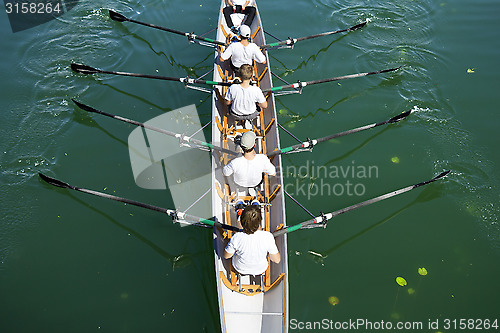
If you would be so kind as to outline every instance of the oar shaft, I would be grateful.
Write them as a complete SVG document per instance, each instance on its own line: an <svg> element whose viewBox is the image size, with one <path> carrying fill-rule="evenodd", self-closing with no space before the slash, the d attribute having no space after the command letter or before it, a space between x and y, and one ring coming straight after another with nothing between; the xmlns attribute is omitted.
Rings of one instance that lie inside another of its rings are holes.
<svg viewBox="0 0 500 333"><path fill-rule="evenodd" d="M376 71L361 73L353 74L342 76L327 79L323 79L310 81L307 82L307 85L310 85L324 83L336 81L361 77L371 75L384 73L394 71L402 67L403 66L399 66L399 67L388 69Z"/></svg>
<svg viewBox="0 0 500 333"><path fill-rule="evenodd" d="M86 111L100 114L123 122L132 124L141 127L164 134L177 138L182 141L210 148L211 149L216 150L233 155L239 155L235 152L221 147L216 146L212 144L176 133L140 122L119 116L108 113L101 111L72 99L75 104L81 109Z"/></svg>
<svg viewBox="0 0 500 333"><path fill-rule="evenodd" d="M273 233L275 237L279 236L283 234L298 230L308 225L316 223L321 223L326 222L330 219L341 214L378 202L395 196L409 191L421 186L426 185L446 176L450 171L445 171L430 180L396 190L379 196L344 208L331 213L325 214L321 216L280 230Z"/></svg>
<svg viewBox="0 0 500 333"><path fill-rule="evenodd" d="M87 75L88 74L104 74L125 76L134 77L154 79L181 82L187 84L192 84L196 83L201 84L212 85L229 86L232 84L228 82L219 82L208 80L199 79L195 79L187 77L172 77L155 75L134 73L125 72L117 71L113 71L103 70L80 64L72 63L71 68L76 72Z"/></svg>
<svg viewBox="0 0 500 333"><path fill-rule="evenodd" d="M261 48L264 49L270 47L276 47L284 45L292 45L296 43L297 42L329 35L335 34L343 32L351 31L359 29L368 23L366 21L364 22L356 25L349 28L333 31L326 32L308 36L296 38L292 39L290 38L286 40L278 42L262 45Z"/></svg>
<svg viewBox="0 0 500 333"><path fill-rule="evenodd" d="M301 41L311 39L325 36L339 33L353 31L361 28L365 26L367 22L367 21L361 23L356 25L349 28L342 29L334 31L326 32L313 35L299 38L297 38L297 41Z"/></svg>
<svg viewBox="0 0 500 333"><path fill-rule="evenodd" d="M43 174L39 173L39 177L46 182L51 185L63 188L70 189L84 193L120 202L155 211L169 215L173 218L186 219L190 224L189 220L197 223L201 223L212 226L220 227L224 229L235 231L242 231L238 228L233 226L220 223L220 222L202 218L178 212L177 211L164 208L116 196L92 190L77 187L63 182Z"/></svg>
<svg viewBox="0 0 500 333"><path fill-rule="evenodd" d="M194 39L218 45L225 46L225 43L215 40L208 38L196 36L196 35L192 33L184 32L156 25L131 19L110 10L109 13L111 18L118 21L126 21L157 29L168 32L184 36L190 39ZM118 16L118 20L117 17L115 17Z"/></svg>
<svg viewBox="0 0 500 333"><path fill-rule="evenodd" d="M340 137L358 132L370 129L384 124L387 122L382 122L384 123L379 123L367 125L353 129L346 131L337 133L332 135L317 139L318 143L331 140L332 139Z"/></svg>
<svg viewBox="0 0 500 333"><path fill-rule="evenodd" d="M73 189L80 192L89 194L97 196L104 198L113 200L127 204L133 205L139 207L148 209L163 213L169 215L175 212L174 210L170 210L160 207L144 203L139 202L132 200L96 191L77 187L71 189Z"/></svg>
<svg viewBox="0 0 500 333"><path fill-rule="evenodd" d="M311 141L306 141L292 146L280 149L267 153L267 156L270 157L275 155L287 153L298 149L305 148L312 148L317 142L317 140L309 140Z"/></svg>
<svg viewBox="0 0 500 333"><path fill-rule="evenodd" d="M267 154L268 158L275 155L287 153L298 149L305 148L311 148L318 143L330 140L339 137L376 127L386 123L387 122L372 124L353 129L328 136L314 140L307 141L288 147L273 151Z"/></svg>
<svg viewBox="0 0 500 333"><path fill-rule="evenodd" d="M186 36L186 33L181 31L176 30L169 28L160 26L153 24L148 23L139 21L133 19L127 18L127 21L138 24L156 29L165 31L184 36Z"/></svg>
<svg viewBox="0 0 500 333"><path fill-rule="evenodd" d="M154 79L172 81L177 81L182 82L182 78L176 77L171 77L154 75L146 74L132 73L126 72L114 71L98 70L98 73L103 74L117 75L124 76Z"/></svg>
<svg viewBox="0 0 500 333"><path fill-rule="evenodd" d="M361 77L371 75L384 73L394 71L399 69L404 66L399 66L399 67L388 69L376 71L361 73L347 75L330 78L303 82L299 82L287 85L275 87L263 90L264 93L269 91L273 92L280 91L285 89L294 88L302 88L308 85L312 85L336 81Z"/></svg>
<svg viewBox="0 0 500 333"><path fill-rule="evenodd" d="M410 115L412 111L409 110L391 118L391 119L384 121L363 126L357 128L334 134L313 140L309 140L292 146L273 151L267 154L269 157L275 155L290 152L298 149L305 148L311 148L318 143L330 140L336 138L366 130L383 125L391 123L395 123L400 121Z"/></svg>

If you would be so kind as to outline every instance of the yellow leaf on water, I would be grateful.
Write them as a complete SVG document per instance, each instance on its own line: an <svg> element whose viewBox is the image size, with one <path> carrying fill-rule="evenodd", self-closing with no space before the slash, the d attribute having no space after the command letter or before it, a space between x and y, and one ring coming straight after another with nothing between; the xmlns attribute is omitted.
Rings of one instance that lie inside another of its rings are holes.
<svg viewBox="0 0 500 333"><path fill-rule="evenodd" d="M422 267L423 268L418 268L418 273L423 276L427 275L428 273L426 269Z"/></svg>
<svg viewBox="0 0 500 333"><path fill-rule="evenodd" d="M407 285L407 281L402 277L397 277L396 280L397 284L401 286L405 286Z"/></svg>
<svg viewBox="0 0 500 333"><path fill-rule="evenodd" d="M475 68L471 68L473 69L470 68L468 70L467 68L467 73L474 73L475 72Z"/></svg>
<svg viewBox="0 0 500 333"><path fill-rule="evenodd" d="M333 306L334 306L339 303L339 299L335 296L332 296L328 298L329 303Z"/></svg>

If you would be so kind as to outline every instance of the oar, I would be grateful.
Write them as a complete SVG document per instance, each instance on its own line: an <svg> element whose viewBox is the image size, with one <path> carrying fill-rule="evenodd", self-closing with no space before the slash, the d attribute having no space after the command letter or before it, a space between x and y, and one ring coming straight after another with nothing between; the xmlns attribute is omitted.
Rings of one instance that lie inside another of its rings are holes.
<svg viewBox="0 0 500 333"><path fill-rule="evenodd" d="M297 38L289 38L286 40L278 42L267 44L260 46L261 50L269 47L275 47L285 45L293 45L298 42L319 37L335 34L345 32L353 31L361 28L365 26L367 22L368 21L366 21L359 24L357 24L349 28L333 31L326 32L309 36Z"/></svg>
<svg viewBox="0 0 500 333"><path fill-rule="evenodd" d="M168 215L174 219L187 220L185 221L192 224L196 223L200 223L225 229L235 231L242 231L238 228L230 225L220 223L220 222L197 217L183 213L144 203L139 202L132 200L103 193L83 188L76 187L40 173L39 172L39 177L50 185L73 190L97 196L117 201L163 213Z"/></svg>
<svg viewBox="0 0 500 333"><path fill-rule="evenodd" d="M225 46L225 43L215 40L208 38L198 36L193 33L184 32L147 23L134 20L128 18L123 15L111 10L109 10L110 19L120 22L128 21L129 22L135 23L146 26L165 31L173 33L180 35L185 36L191 41L194 39L206 42L212 44L220 45Z"/></svg>
<svg viewBox="0 0 500 333"><path fill-rule="evenodd" d="M405 65L394 68L376 71L361 73L354 74L336 77L325 79L316 80L303 82L299 81L295 83L287 85L275 87L268 89L264 89L263 92L273 92L280 91L284 89L295 88L301 88L310 85L323 83L342 80L356 78L371 75L385 73L395 71L399 69Z"/></svg>
<svg viewBox="0 0 500 333"><path fill-rule="evenodd" d="M346 131L334 134L313 140L310 140L288 147L273 151L267 154L268 157L275 155L285 153L299 149L304 148L311 148L318 143L330 140L339 137L369 129L383 125L388 124L395 123L400 121L404 119L411 114L412 110L410 110L393 117L388 120L380 122L367 125Z"/></svg>
<svg viewBox="0 0 500 333"><path fill-rule="evenodd" d="M154 79L172 81L182 82L186 84L192 84L196 83L201 84L212 85L229 86L232 84L228 82L218 82L206 80L189 78L189 77L181 78L183 77L170 77L154 75L123 72L113 71L109 71L97 69L86 65L73 63L71 65L72 70L78 73L87 75L90 74L106 74L126 76Z"/></svg>
<svg viewBox="0 0 500 333"><path fill-rule="evenodd" d="M426 185L446 176L450 171L445 171L430 180L413 185L379 196L354 205L344 208L328 214L323 214L320 216L293 226L290 226L275 232L272 234L276 237L281 235L287 233L300 229L305 226L318 223L324 224L330 219L341 214L375 203L382 200L387 199L392 197L409 191L421 186Z"/></svg>
<svg viewBox="0 0 500 333"><path fill-rule="evenodd" d="M72 99L72 100L77 106L83 110L90 112L96 113L118 120L151 130L171 136L176 138L184 142L188 142L215 150L233 155L239 155L236 152L199 140L163 129L152 126L129 119L119 116L104 112L96 109Z"/></svg>

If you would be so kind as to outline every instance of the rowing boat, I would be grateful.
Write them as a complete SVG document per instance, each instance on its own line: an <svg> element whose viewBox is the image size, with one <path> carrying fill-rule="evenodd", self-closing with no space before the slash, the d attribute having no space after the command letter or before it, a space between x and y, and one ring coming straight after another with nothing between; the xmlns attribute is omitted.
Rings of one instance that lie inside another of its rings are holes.
<svg viewBox="0 0 500 333"><path fill-rule="evenodd" d="M287 332L288 312L288 275L286 235L276 238L276 243L282 259L279 264L271 263L263 276L263 287L260 278L242 277L238 284L238 275L232 267L230 260L223 259L223 252L231 232L223 232L219 229L214 229L214 246L215 266L221 327L223 332ZM236 222L236 215L233 204L240 193L226 176L222 175L222 168L232 157L225 154L214 153L212 160L212 214L220 221L234 226ZM281 190L283 186L281 156L275 156L272 161L277 171L275 178L265 175L261 189L257 195L262 203L261 208L263 215L263 229L271 232L277 229L280 224L286 224L285 216L284 197ZM234 138L248 130L235 125L235 120L227 114L227 109L222 100L227 87L216 87L213 94L212 121L212 144L232 150L240 149L234 144ZM258 137L257 151L264 154L280 148L274 97L272 93L268 98L268 107L262 110L252 126ZM254 77L262 90L272 88L271 69L269 63L269 58L266 51L267 64L254 64ZM214 81L229 81L232 73L229 67L229 61L219 62L218 55L223 50L219 49L215 51ZM253 42L260 46L265 44L264 32L258 10L251 26ZM225 21L222 11L226 2L222 0L219 15L218 28L216 40L224 42L227 40L230 31ZM238 198L249 200L245 195Z"/></svg>
<svg viewBox="0 0 500 333"><path fill-rule="evenodd" d="M258 137L256 150L268 156L276 168L276 178L265 175L259 190L253 194L240 191L230 179L223 176L222 169L240 148L235 142L237 137L250 129L237 123L229 114L223 98L233 77L228 61L220 63L219 55L230 39L229 30L222 12L226 0L222 0L219 12L217 35L215 40L131 19L110 10L110 17L117 22L130 22L186 36L189 41L216 47L212 82L200 78L179 78L154 75L101 70L81 64L72 64L71 69L82 74L110 74L182 82L187 87L207 92L212 94L212 144L182 134L101 111L73 100L80 109L105 116L146 129L174 137L184 146L211 150L211 194L212 218L198 217L186 214L187 210L204 197L209 191L183 212L178 208L168 209L133 200L74 186L40 173L40 179L54 186L77 191L167 214L177 223L211 227L213 231L215 268L221 328L222 332L287 332L289 319L288 298L288 275L287 234L300 229L326 226L327 221L338 215L405 193L445 177L451 171L445 171L430 180L408 186L332 212L315 216L284 190L281 154L312 149L314 145L342 136L389 124L397 123L409 115L411 110L386 120L327 136L303 142L293 136L300 143L293 146L281 148L278 133L278 125L275 105L274 94L285 89L293 88L299 94L305 86L395 71L402 67L341 76L325 79L289 84L279 87L273 87L267 47L292 46L298 41L355 30L364 26L366 21L349 28L269 44L265 44L264 32L258 10L251 26L252 40L264 50L267 60L266 65L254 63L254 76L256 84L267 94L268 108L261 110L251 129ZM224 248L234 232L239 232L234 205L237 199L251 200L255 197L259 198L263 219L263 229L273 233L281 258L280 264L270 263L263 276L239 276L232 266L230 260L223 259ZM288 196L314 218L291 226L286 226L284 196ZM212 90L195 87L196 83L214 86Z"/></svg>

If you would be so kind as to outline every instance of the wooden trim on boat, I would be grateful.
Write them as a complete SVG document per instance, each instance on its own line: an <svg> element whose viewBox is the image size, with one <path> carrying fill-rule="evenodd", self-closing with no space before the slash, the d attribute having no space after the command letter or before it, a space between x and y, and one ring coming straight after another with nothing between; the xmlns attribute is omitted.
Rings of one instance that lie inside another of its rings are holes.
<svg viewBox="0 0 500 333"><path fill-rule="evenodd" d="M251 37L252 41L260 30L261 28L261 26L259 25L252 35Z"/></svg>
<svg viewBox="0 0 500 333"><path fill-rule="evenodd" d="M265 127L264 132L266 134L268 133L275 121L275 118L272 118L268 125Z"/></svg>
<svg viewBox="0 0 500 333"><path fill-rule="evenodd" d="M265 67L265 68L262 72L258 77L258 81L260 82L265 74L268 70L268 67Z"/></svg>
<svg viewBox="0 0 500 333"><path fill-rule="evenodd" d="M243 294L247 296L253 296L262 293L261 286L256 284L242 284L243 291L239 291L239 287L235 282L234 284L230 282L223 271L219 271L219 275L222 281L226 287L234 292L238 292L238 293ZM285 273L281 273L273 282L271 285L266 283L266 287L264 293L268 292L277 286L285 277ZM253 289L255 291L249 291Z"/></svg>
<svg viewBox="0 0 500 333"><path fill-rule="evenodd" d="M273 200L276 196L281 188L281 185L278 185L273 192L269 197L269 200L270 202L273 201Z"/></svg>
<svg viewBox="0 0 500 333"><path fill-rule="evenodd" d="M221 133L224 133L224 128L220 121L218 117L216 115L215 120L218 128Z"/></svg>

